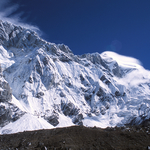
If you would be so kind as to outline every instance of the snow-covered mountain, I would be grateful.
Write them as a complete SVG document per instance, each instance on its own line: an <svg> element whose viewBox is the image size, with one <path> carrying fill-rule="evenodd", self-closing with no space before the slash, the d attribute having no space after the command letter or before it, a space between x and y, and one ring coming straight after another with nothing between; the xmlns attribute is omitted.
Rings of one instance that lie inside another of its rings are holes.
<svg viewBox="0 0 150 150"><path fill-rule="evenodd" d="M30 130L69 126L74 125L95 126L104 128L108 126L121 126L127 124L140 124L144 121L150 119L150 71L146 70L141 66L139 61L133 58L122 56L113 52L109 52L86 54L78 56L73 54L69 47L63 44L56 44L48 42L40 38L34 31L6 22L0 21L0 62L3 73L1 76L0 83L4 81L7 83L7 89L1 83L0 90L1 91L7 90L10 96L3 101L0 97L0 134L17 132L26 130ZM4 120L1 119L3 115L5 115Z"/></svg>

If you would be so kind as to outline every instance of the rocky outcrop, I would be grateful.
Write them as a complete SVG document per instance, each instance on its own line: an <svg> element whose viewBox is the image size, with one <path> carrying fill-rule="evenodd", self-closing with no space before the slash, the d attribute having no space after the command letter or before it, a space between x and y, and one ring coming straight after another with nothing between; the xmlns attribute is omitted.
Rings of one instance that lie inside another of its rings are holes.
<svg viewBox="0 0 150 150"><path fill-rule="evenodd" d="M14 104L8 103L4 102L6 103L0 103L0 127L2 127L6 125L11 122L13 122L17 120L25 114L26 113L22 111L16 106Z"/></svg>
<svg viewBox="0 0 150 150"><path fill-rule="evenodd" d="M38 38L34 38L38 35L35 32L31 31L20 26L17 26L7 22L0 21L0 44L7 46L9 49L9 47L13 47L22 48L27 47L32 45L33 46L37 44L39 44L38 40L35 40ZM31 42L28 42L29 41Z"/></svg>
<svg viewBox="0 0 150 150"><path fill-rule="evenodd" d="M80 114L76 115L73 119L73 123L79 125L79 126L83 126L83 124L82 120L84 119L82 114Z"/></svg>
<svg viewBox="0 0 150 150"><path fill-rule="evenodd" d="M3 80L0 80L0 102L4 102L8 101L6 102L11 101L12 95L11 89L8 84L5 80L1 81Z"/></svg>
<svg viewBox="0 0 150 150"><path fill-rule="evenodd" d="M59 115L56 113L54 113L50 116L44 118L51 124L51 125L56 126L59 124L59 120L58 122L59 118Z"/></svg>
<svg viewBox="0 0 150 150"><path fill-rule="evenodd" d="M12 91L8 83L3 77L2 73L2 69L0 65L0 102L6 102L11 101L12 97Z"/></svg>
<svg viewBox="0 0 150 150"><path fill-rule="evenodd" d="M11 112L9 108L8 108L4 105L0 104L0 127L2 127L9 123L11 120Z"/></svg>
<svg viewBox="0 0 150 150"><path fill-rule="evenodd" d="M1 65L0 67L0 127L2 127L6 125L11 122L13 122L19 119L19 118L25 114L25 112L21 111L18 107L11 103L12 97L12 90L9 85L7 81L3 78L3 75Z"/></svg>
<svg viewBox="0 0 150 150"><path fill-rule="evenodd" d="M61 102L61 109L65 116L73 116L78 114L79 113L79 109L75 107L76 106L72 103L71 102L67 103Z"/></svg>

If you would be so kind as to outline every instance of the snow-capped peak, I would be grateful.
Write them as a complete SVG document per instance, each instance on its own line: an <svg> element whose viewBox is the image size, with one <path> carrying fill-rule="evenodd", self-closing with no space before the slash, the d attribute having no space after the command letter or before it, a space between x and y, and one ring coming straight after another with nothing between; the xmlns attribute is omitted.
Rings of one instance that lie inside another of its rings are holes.
<svg viewBox="0 0 150 150"><path fill-rule="evenodd" d="M103 59L104 59L109 63L114 62L112 61L116 61L119 65L120 66L130 68L141 68L142 66L141 62L138 60L132 57L120 55L114 52L110 51L105 51L107 52L103 52L101 55Z"/></svg>
<svg viewBox="0 0 150 150"><path fill-rule="evenodd" d="M69 47L63 44L56 44L48 42L42 39L34 32L28 29L18 26L13 25L7 22L0 22L0 44L0 62L3 69L3 76L8 83L12 90L12 100L1 103L0 111L0 115L6 114L9 107L11 104L12 111L10 114L10 118L5 122L6 124L1 125L0 133L12 133L27 130L32 130L36 129L69 126L75 124L79 125L104 127L111 126L122 126L126 124L139 124L143 121L150 118L150 72L142 67L140 62L133 58L122 56L113 52L109 52L86 54L79 56L73 54ZM18 129L12 128L17 126L20 124ZM27 121L28 119L31 126L27 128L29 125Z"/></svg>

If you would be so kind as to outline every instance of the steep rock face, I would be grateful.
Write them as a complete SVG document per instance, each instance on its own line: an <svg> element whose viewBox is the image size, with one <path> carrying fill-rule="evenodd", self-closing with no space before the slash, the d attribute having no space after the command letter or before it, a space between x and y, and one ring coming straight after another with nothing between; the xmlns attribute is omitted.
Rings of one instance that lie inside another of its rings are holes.
<svg viewBox="0 0 150 150"><path fill-rule="evenodd" d="M0 83L0 102L6 102L7 100L7 102L11 100L12 96L12 93L10 88L8 82L7 82L1 78Z"/></svg>
<svg viewBox="0 0 150 150"><path fill-rule="evenodd" d="M2 127L17 120L25 114L26 113L22 111L16 106L14 104L8 103L4 102L6 103L0 103L0 127Z"/></svg>
<svg viewBox="0 0 150 150"><path fill-rule="evenodd" d="M13 122L19 119L25 112L22 112L18 107L11 103L12 97L12 91L7 81L3 78L3 75L2 70L0 65L0 127L2 127L6 125L11 122Z"/></svg>
<svg viewBox="0 0 150 150"><path fill-rule="evenodd" d="M67 45L61 44L56 45L56 44L47 42L43 40L33 31L5 22L0 21L0 26L0 59L4 76L11 88L13 96L17 99L17 105L23 107L22 111L24 111L32 116L31 118L37 117L45 120L52 125L57 127L75 124L79 125L96 126L102 127L128 124L132 122L136 124L140 124L142 120L146 120L150 118L150 113L149 109L150 103L150 78L149 71L145 70L135 59L122 56L112 52L105 52L101 54L97 53L90 54L86 54L79 56L73 54Z"/></svg>

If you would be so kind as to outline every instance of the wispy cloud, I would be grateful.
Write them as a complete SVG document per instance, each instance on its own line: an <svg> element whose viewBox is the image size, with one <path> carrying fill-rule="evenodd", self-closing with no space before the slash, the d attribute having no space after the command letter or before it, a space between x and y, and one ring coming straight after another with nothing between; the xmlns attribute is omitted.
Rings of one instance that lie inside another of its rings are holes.
<svg viewBox="0 0 150 150"><path fill-rule="evenodd" d="M20 4L14 4L10 1L12 0L0 0L0 20L7 21L17 25L24 26L22 27L28 28L32 30L34 30L38 32L40 32L39 28L23 21L23 19L21 19L21 18L24 13L25 12L21 12L17 13L19 12L16 13L17 9L18 11L19 5Z"/></svg>

